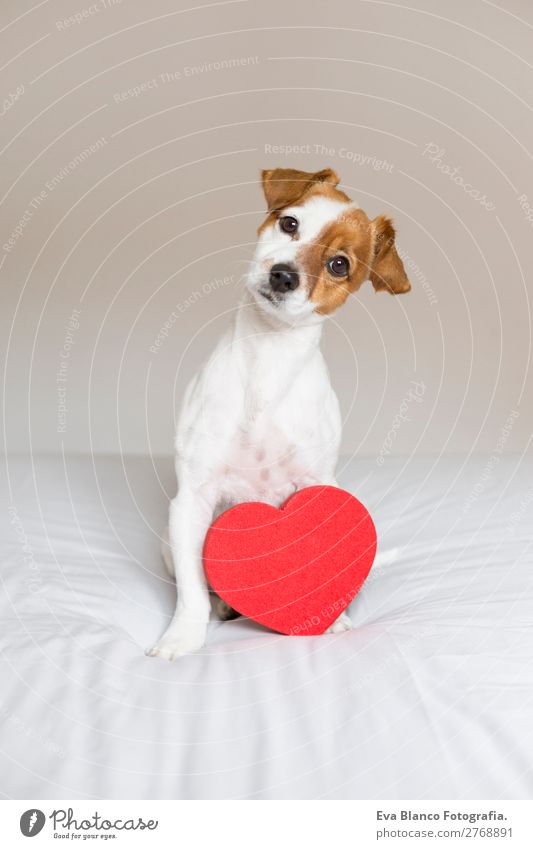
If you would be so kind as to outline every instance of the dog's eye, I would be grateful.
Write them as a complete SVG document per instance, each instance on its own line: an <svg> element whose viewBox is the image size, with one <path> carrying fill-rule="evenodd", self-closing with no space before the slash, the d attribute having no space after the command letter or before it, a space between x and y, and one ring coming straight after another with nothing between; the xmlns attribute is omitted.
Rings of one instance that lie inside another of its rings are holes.
<svg viewBox="0 0 533 849"><path fill-rule="evenodd" d="M345 256L337 255L328 260L327 264L327 268L330 273L331 274L336 277L347 277L350 269L349 261Z"/></svg>
<svg viewBox="0 0 533 849"><path fill-rule="evenodd" d="M291 216L284 216L279 219L279 225L281 230L286 233L293 234L297 231L298 227L298 220Z"/></svg>

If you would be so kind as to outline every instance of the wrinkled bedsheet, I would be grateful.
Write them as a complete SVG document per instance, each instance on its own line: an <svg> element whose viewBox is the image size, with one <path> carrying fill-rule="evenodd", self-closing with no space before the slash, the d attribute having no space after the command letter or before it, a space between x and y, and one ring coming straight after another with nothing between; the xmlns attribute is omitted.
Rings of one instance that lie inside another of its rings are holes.
<svg viewBox="0 0 533 849"><path fill-rule="evenodd" d="M11 798L337 798L530 798L533 794L533 466L531 458L436 457L361 459L340 463L340 482L367 505L377 525L380 560L351 606L352 632L316 637L283 637L247 621L211 622L207 646L198 653L171 663L143 655L165 628L174 609L175 589L160 560L159 541L175 486L172 459L70 456L11 457L4 467L1 519L0 792Z"/></svg>

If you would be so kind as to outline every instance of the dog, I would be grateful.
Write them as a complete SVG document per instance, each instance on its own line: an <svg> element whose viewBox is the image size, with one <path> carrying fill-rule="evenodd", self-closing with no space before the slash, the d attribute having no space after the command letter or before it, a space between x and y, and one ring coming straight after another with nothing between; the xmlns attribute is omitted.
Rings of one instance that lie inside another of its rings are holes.
<svg viewBox="0 0 533 849"><path fill-rule="evenodd" d="M204 645L210 612L210 596L203 569L202 554L204 538L217 510L245 501L261 501L277 507L298 489L317 484L337 486L335 471L341 434L340 410L319 345L324 321L369 279L376 291L405 294L411 287L395 245L395 231L391 220L383 214L372 220L338 187L339 177L330 167L317 172L278 168L262 171L262 183L268 215L259 228L255 256L246 277L245 294L230 328L219 342L209 360L188 386L177 428L176 447L177 496L171 501L163 555L169 572L177 578L177 604L174 616L162 639L147 653L170 660L197 650ZM238 614L218 598L214 606L223 620ZM348 616L344 613L330 628L335 632L352 627Z"/></svg>

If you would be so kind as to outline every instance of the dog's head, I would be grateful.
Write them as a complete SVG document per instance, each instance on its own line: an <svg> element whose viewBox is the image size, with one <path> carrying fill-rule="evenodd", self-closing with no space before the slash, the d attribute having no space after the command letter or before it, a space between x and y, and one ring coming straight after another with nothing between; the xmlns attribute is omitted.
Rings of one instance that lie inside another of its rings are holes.
<svg viewBox="0 0 533 849"><path fill-rule="evenodd" d="M259 238L252 268L247 284L259 305L266 311L287 322L328 315L341 306L350 294L356 292L366 280L370 280L375 290L398 294L408 292L411 287L395 245L395 231L390 218L381 215L371 221L337 186L339 181L335 171L328 169L313 173L291 169L271 169L262 171L262 182L268 210L267 218L259 228Z"/></svg>

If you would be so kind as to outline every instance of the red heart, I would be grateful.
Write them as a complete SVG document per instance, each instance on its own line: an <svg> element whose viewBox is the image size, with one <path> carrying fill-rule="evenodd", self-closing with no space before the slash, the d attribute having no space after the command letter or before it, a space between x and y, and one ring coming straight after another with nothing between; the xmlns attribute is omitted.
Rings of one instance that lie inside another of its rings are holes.
<svg viewBox="0 0 533 849"><path fill-rule="evenodd" d="M371 568L376 550L376 533L374 524L366 508L349 492L330 486L312 486L296 492L278 509L264 503L254 502L240 504L222 513L208 529L203 552L206 575L213 590L238 612L276 631L286 634L313 635L323 633L338 617L359 591Z"/></svg>

